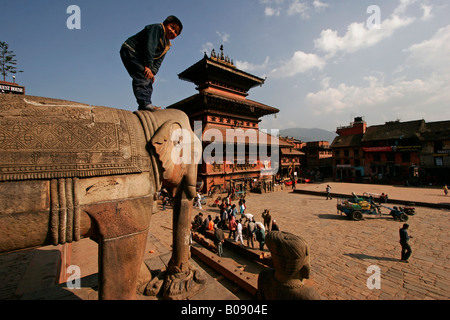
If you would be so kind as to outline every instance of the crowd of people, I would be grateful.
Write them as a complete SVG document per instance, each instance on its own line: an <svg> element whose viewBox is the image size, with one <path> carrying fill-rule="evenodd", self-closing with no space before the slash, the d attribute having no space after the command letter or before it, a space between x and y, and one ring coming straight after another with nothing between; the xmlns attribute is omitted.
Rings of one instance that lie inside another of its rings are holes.
<svg viewBox="0 0 450 320"><path fill-rule="evenodd" d="M223 251L222 246L225 240L226 232L228 232L228 239L232 241L236 242L240 245L245 246L244 239L247 241L246 246L255 250L255 242L259 242L259 250L264 250L266 233L270 231L280 231L275 219L273 219L269 209L265 209L261 216L261 221L258 221L255 215L248 213L246 204L245 195L241 196L237 204L232 203L232 198L230 193L225 198L217 198L211 206L218 208L218 214L213 218L209 213L205 218L201 211L196 215L192 224L192 230L196 232L203 233L208 230L214 232L214 241L218 251L218 255L222 256Z"/></svg>

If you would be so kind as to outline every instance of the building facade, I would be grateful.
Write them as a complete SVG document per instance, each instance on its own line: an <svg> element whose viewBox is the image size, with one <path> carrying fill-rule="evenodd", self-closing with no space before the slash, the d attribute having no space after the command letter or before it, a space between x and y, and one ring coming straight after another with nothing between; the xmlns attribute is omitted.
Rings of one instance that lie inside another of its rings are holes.
<svg viewBox="0 0 450 320"><path fill-rule="evenodd" d="M330 143L327 141L312 141L304 144L302 150L305 154L305 160L303 164L303 176L310 179L315 180L319 180L332 175L333 157L332 149L330 147Z"/></svg>
<svg viewBox="0 0 450 320"><path fill-rule="evenodd" d="M211 189L246 191L255 188L266 191L273 190L274 178L279 166L279 147L288 144L280 140L275 136L258 130L261 117L278 113L278 109L246 98L250 89L264 84L265 80L238 69L230 59L223 54L223 46L219 53L211 52L210 57L206 54L202 59L178 75L180 79L194 83L197 87L198 93L168 107L184 111L189 117L193 130L202 141L203 153L202 161L199 165L199 180L198 185L201 192L208 193Z"/></svg>
<svg viewBox="0 0 450 320"><path fill-rule="evenodd" d="M339 181L347 181L415 185L421 184L432 185L448 184L450 176L450 121L431 122L427 123L423 120L410 121L406 122L394 121L386 122L385 124L367 127L365 121L359 117L347 127L341 127L337 129L338 136L332 142L334 180Z"/></svg>
<svg viewBox="0 0 450 320"><path fill-rule="evenodd" d="M436 122L425 123L425 127L421 133L421 137L422 147L420 155L420 159L419 176L424 184L440 185L449 184L450 182L450 121L440 121Z"/></svg>
<svg viewBox="0 0 450 320"><path fill-rule="evenodd" d="M279 172L277 176L277 180L280 181L287 179L293 179L301 177L302 173L302 164L305 158L305 153L301 151L304 144L299 140L292 137L279 137L280 141L284 143L280 147L280 167Z"/></svg>
<svg viewBox="0 0 450 320"><path fill-rule="evenodd" d="M342 181L351 182L359 180L365 176L364 155L362 148L362 139L367 128L366 122L364 121L362 117L357 117L349 126L339 127L336 132L338 135L331 144L331 148L333 153L333 176L336 181Z"/></svg>
<svg viewBox="0 0 450 320"><path fill-rule="evenodd" d="M418 178L418 169L420 165L421 139L420 134L426 124L423 120L405 122L395 121L387 122L383 125L372 126L368 128L362 139L362 147L364 154L366 173L371 179L376 181L394 184L395 183L407 184L411 180Z"/></svg>

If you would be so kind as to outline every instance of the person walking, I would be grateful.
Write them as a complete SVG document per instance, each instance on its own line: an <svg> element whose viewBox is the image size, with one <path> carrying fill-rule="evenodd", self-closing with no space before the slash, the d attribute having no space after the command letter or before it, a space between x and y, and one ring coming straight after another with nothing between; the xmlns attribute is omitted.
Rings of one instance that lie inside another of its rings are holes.
<svg viewBox="0 0 450 320"><path fill-rule="evenodd" d="M219 229L217 225L214 225L215 233L214 232L215 237L214 238L214 242L217 248L217 252L219 257L222 257L223 253L224 234L222 229L220 227Z"/></svg>
<svg viewBox="0 0 450 320"><path fill-rule="evenodd" d="M166 206L167 206L169 202L169 198L168 197L164 197L163 201L162 202L163 209L161 210L166 210Z"/></svg>
<svg viewBox="0 0 450 320"><path fill-rule="evenodd" d="M445 196L449 195L448 194L448 189L447 185L443 185L445 186L443 187Z"/></svg>
<svg viewBox="0 0 450 320"><path fill-rule="evenodd" d="M240 242L241 245L244 246L243 237L243 227L241 221L241 219L239 219L238 221L237 219L236 236L235 241L238 242Z"/></svg>
<svg viewBox="0 0 450 320"><path fill-rule="evenodd" d="M240 205L240 212L241 216L244 216L246 208L245 204L243 201Z"/></svg>
<svg viewBox="0 0 450 320"><path fill-rule="evenodd" d="M269 210L265 209L265 210L262 214L263 221L265 229L269 231L271 230L271 224L272 218Z"/></svg>
<svg viewBox="0 0 450 320"><path fill-rule="evenodd" d="M202 203L201 205L202 198L199 192L197 192L197 197L196 204L193 206L199 207L197 208L201 210L202 208Z"/></svg>
<svg viewBox="0 0 450 320"><path fill-rule="evenodd" d="M229 236L228 238L234 239L236 236L236 230L237 224L235 219L234 216L231 216L231 218L229 222L229 227L228 225L230 232L229 231Z"/></svg>
<svg viewBox="0 0 450 320"><path fill-rule="evenodd" d="M254 242L256 226L254 222L252 217L250 217L249 220L246 231L247 241L247 247L250 247L250 242L251 244L252 249L254 249Z"/></svg>
<svg viewBox="0 0 450 320"><path fill-rule="evenodd" d="M228 222L228 214L226 210L225 209L221 209L221 220L218 226L219 228L223 229L227 228Z"/></svg>
<svg viewBox="0 0 450 320"><path fill-rule="evenodd" d="M401 255L401 261L407 263L408 263L408 260L412 253L412 250L409 244L409 239L413 237L409 236L407 230L409 229L409 225L408 224L404 224L402 228L399 231L400 239L400 243L402 248Z"/></svg>
<svg viewBox="0 0 450 320"><path fill-rule="evenodd" d="M257 225L257 228L255 232L255 236L257 241L259 242L260 246L260 247L261 252L264 248L265 242L265 232L261 227L260 225Z"/></svg>
<svg viewBox="0 0 450 320"><path fill-rule="evenodd" d="M327 185L326 190L327 197L326 200L330 199L330 200L332 199L331 194L331 186L329 185Z"/></svg>
<svg viewBox="0 0 450 320"><path fill-rule="evenodd" d="M238 212L235 204L232 204L230 210L230 214L233 215L236 219L237 217Z"/></svg>

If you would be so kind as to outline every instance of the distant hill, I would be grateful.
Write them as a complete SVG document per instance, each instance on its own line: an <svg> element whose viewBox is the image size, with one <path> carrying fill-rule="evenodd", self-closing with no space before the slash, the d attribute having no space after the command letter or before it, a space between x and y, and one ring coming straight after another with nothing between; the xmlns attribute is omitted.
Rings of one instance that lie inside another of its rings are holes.
<svg viewBox="0 0 450 320"><path fill-rule="evenodd" d="M323 141L327 141L331 144L337 135L335 132L332 132L321 129L315 128L311 129L301 128L290 128L286 129L280 129L280 136L287 137L293 137L302 141L302 142Z"/></svg>

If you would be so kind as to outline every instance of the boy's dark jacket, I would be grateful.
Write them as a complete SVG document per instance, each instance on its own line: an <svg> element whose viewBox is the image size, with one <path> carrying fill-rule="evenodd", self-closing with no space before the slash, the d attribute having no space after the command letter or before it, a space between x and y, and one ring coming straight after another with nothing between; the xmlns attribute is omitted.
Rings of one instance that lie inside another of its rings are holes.
<svg viewBox="0 0 450 320"><path fill-rule="evenodd" d="M146 67L150 68L153 74L156 75L163 61L166 54L169 50L171 45L170 41L165 36L165 30L163 24L151 24L153 25L148 25L141 31L135 35L127 39L124 43L136 53Z"/></svg>

